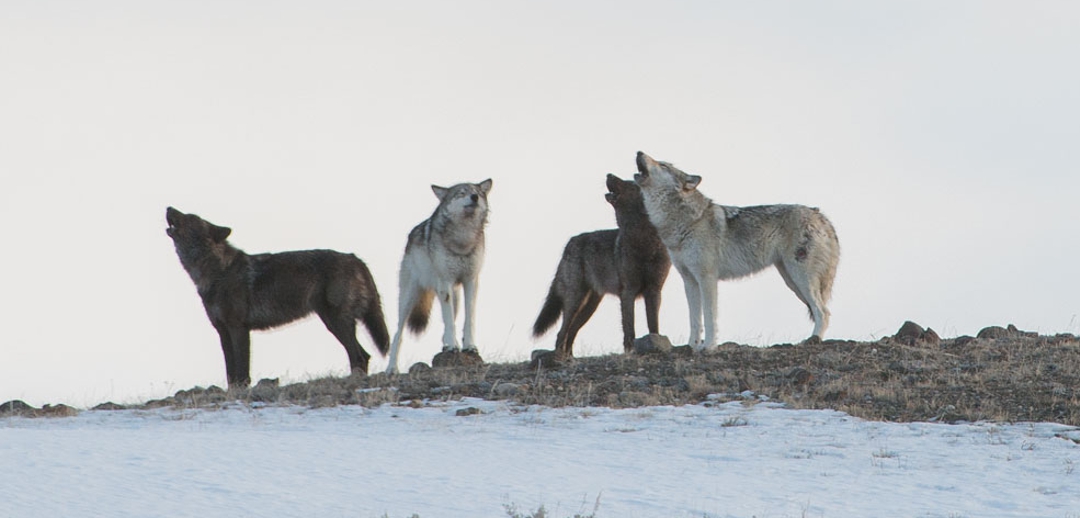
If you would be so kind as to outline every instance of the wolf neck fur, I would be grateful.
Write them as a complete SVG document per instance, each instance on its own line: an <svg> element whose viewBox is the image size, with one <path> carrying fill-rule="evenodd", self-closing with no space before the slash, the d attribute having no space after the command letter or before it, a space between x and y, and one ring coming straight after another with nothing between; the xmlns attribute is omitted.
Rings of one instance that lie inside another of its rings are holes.
<svg viewBox="0 0 1080 518"><path fill-rule="evenodd" d="M244 253L227 242L215 245L208 252L181 262L196 285L198 293L203 294L207 293L211 288L220 274L229 268L239 255Z"/></svg>
<svg viewBox="0 0 1080 518"><path fill-rule="evenodd" d="M695 224L700 220L707 217L713 212L709 210L714 204L712 200L695 190L685 198L675 191L665 191L654 197L646 197L646 205L653 208L648 210L650 220L656 228L664 244L670 249L680 248L682 242Z"/></svg>
<svg viewBox="0 0 1080 518"><path fill-rule="evenodd" d="M437 210L429 220L430 226L429 239L436 238L440 239L452 253L459 255L467 255L471 254L484 243L484 228L486 224L486 213L475 212L472 216L455 219L441 210Z"/></svg>

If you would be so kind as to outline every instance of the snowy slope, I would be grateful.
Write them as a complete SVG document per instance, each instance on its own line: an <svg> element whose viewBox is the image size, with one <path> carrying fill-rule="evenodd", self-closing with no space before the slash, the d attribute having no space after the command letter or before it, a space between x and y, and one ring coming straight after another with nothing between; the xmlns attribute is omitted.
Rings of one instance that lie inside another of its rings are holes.
<svg viewBox="0 0 1080 518"><path fill-rule="evenodd" d="M1080 451L1078 430L1054 424L899 424L862 421L835 411L787 410L769 402L630 409L518 407L496 402L468 400L417 408L386 406L375 409L340 407L314 410L295 407L233 408L224 410L85 412L71 419L0 419L0 517L78 516L319 517L501 517L507 503L529 512L543 504L554 518L590 513L599 498L596 517L770 517L913 516L1080 517ZM457 416L467 406L482 410L479 415Z"/></svg>

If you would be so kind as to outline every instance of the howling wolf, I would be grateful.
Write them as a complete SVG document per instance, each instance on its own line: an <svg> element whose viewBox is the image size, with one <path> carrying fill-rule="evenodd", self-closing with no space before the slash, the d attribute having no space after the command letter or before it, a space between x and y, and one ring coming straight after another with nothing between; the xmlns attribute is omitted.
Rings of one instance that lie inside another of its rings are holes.
<svg viewBox="0 0 1080 518"><path fill-rule="evenodd" d="M488 212L488 194L492 186L492 179L477 184L463 183L448 188L432 185L432 189L439 200L439 204L430 218L413 228L409 235L399 273L399 317L397 329L391 344L387 373L398 373L398 355L406 322L413 333L418 334L427 327L433 299L437 295L441 307L444 326L443 351L459 351L462 347L454 333L455 320L460 304L459 286L463 287L465 302L464 351L476 353L475 332L475 312L479 273L483 262L485 247L484 231Z"/></svg>
<svg viewBox="0 0 1080 518"><path fill-rule="evenodd" d="M580 234L571 238L565 248L547 297L533 328L534 337L542 336L562 315L562 325L557 335L555 349L560 357L570 357L577 332L589 320L606 293L620 296L624 351L632 350L635 332L634 319L634 302L639 297L644 297L649 333L658 333L658 314L662 288L670 269L670 259L654 227L648 220L640 189L634 182L622 180L610 174L606 177L609 192L604 196L615 210L618 229L604 230Z"/></svg>
<svg viewBox="0 0 1080 518"><path fill-rule="evenodd" d="M231 229L215 225L197 216L168 207L166 214L168 226L166 232L172 239L181 264L194 282L212 324L219 334L226 365L229 388L244 387L250 385L250 331L267 329L289 323L315 312L348 353L352 371L366 373L370 356L355 339L356 319L362 321L382 354L387 354L388 334L376 285L366 265L354 255L328 250L311 250L249 255L227 242Z"/></svg>
<svg viewBox="0 0 1080 518"><path fill-rule="evenodd" d="M723 206L714 203L697 189L702 177L688 174L665 162L659 162L638 151L635 182L641 187L647 211L684 282L690 313L690 344L699 350L716 346L716 323L717 280L738 278L757 272L769 266L776 266L786 284L807 307L815 324L811 339L820 340L829 324L830 313L826 305L829 300L840 254L838 239L831 223L818 209L799 205L774 205L745 207ZM704 316L705 337L702 342L701 327Z"/></svg>

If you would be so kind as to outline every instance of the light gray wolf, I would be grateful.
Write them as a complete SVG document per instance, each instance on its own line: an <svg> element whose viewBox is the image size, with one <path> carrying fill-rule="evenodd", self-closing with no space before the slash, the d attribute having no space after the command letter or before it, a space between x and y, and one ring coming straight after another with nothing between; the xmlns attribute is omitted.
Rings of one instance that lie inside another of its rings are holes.
<svg viewBox="0 0 1080 518"><path fill-rule="evenodd" d="M636 184L609 174L607 178L608 193L604 197L614 207L618 229L594 231L572 237L566 245L547 297L533 328L533 337L540 337L562 316L562 325L557 335L555 349L558 357L573 357L573 343L579 330L591 317L606 293L620 296L624 352L632 350L635 332L634 319L634 303L637 298L644 297L649 333L658 333L658 315L662 288L670 269L670 259L653 225L649 222L640 190Z"/></svg>
<svg viewBox="0 0 1080 518"><path fill-rule="evenodd" d="M718 205L699 191L700 176L688 174L665 162L657 161L638 151L635 182L641 187L647 211L683 280L690 313L690 344L698 350L714 347L716 342L717 281L742 277L774 265L788 286L807 307L814 324L811 340L821 340L829 323L830 313L826 305L830 299L840 253L839 243L833 225L818 209L799 205L774 205L741 207ZM702 341L701 330L703 317L705 335Z"/></svg>
<svg viewBox="0 0 1080 518"><path fill-rule="evenodd" d="M388 334L376 285L365 263L354 255L328 250L311 250L276 253L248 254L227 242L231 229L213 224L197 216L168 207L166 213L167 233L172 239L181 263L194 283L211 323L218 333L225 359L229 388L246 387L250 384L250 331L268 329L300 319L314 312L344 347L347 353L352 371L366 373L370 357L356 339L356 320L363 322L380 352L385 355L388 348Z"/></svg>
<svg viewBox="0 0 1080 518"><path fill-rule="evenodd" d="M477 352L475 337L475 315L478 278L483 263L485 248L485 229L488 213L488 195L492 186L492 179L477 183L461 183L448 188L432 185L432 189L438 199L439 203L432 216L412 229L409 235L399 273L399 316L397 329L390 347L388 373L398 373L398 356L405 324L416 335L426 328L430 315L433 298L437 297L441 307L444 326L443 351L459 351L463 348L455 335L454 326L460 303L460 287L464 290L465 312L463 340L465 352Z"/></svg>

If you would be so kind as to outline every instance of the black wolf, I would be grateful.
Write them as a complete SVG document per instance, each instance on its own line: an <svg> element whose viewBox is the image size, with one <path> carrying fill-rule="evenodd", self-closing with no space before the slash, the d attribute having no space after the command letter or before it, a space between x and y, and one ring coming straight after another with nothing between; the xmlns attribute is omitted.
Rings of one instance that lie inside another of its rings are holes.
<svg viewBox="0 0 1080 518"><path fill-rule="evenodd" d="M366 373L370 356L361 346L355 336L357 318L363 322L380 352L386 355L389 340L376 285L365 263L353 255L329 250L311 250L249 255L226 242L232 229L215 225L193 214L186 214L168 206L166 216L169 227L166 232L172 239L182 265L194 282L212 324L219 334L230 388L250 385L250 331L267 329L289 323L315 312L347 351L352 371Z"/></svg>
<svg viewBox="0 0 1080 518"><path fill-rule="evenodd" d="M603 230L580 234L571 238L565 248L547 297L533 328L534 337L542 336L562 315L562 325L557 335L555 349L558 356L571 357L573 343L579 330L591 317L606 293L620 296L624 351L632 350L635 332L634 321L634 302L639 297L644 297L649 333L658 333L658 314L662 289L671 265L668 253L646 213L640 188L633 182L622 180L610 174L606 178L609 192L604 196L615 210L618 229Z"/></svg>

